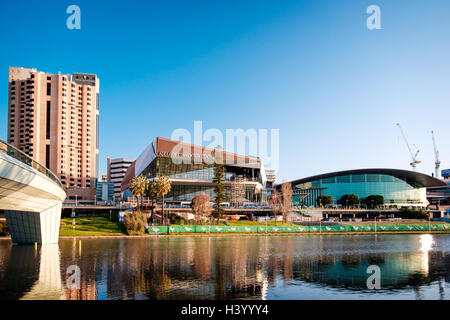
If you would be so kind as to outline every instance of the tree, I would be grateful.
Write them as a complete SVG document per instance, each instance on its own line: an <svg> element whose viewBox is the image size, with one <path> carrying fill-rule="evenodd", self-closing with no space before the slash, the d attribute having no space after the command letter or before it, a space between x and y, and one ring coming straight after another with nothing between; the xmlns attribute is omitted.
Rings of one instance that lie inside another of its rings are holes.
<svg viewBox="0 0 450 320"><path fill-rule="evenodd" d="M133 178L130 183L130 187L129 188L131 193L136 197L137 201L137 209L140 210L140 209L143 204L143 197L146 192L148 186L148 182L146 177L142 175ZM139 204L139 197L141 197L141 207Z"/></svg>
<svg viewBox="0 0 450 320"><path fill-rule="evenodd" d="M276 222L276 217L280 214L282 214L282 208L281 210L282 204L282 198L278 191L275 188L269 200L269 204L275 217L275 224Z"/></svg>
<svg viewBox="0 0 450 320"><path fill-rule="evenodd" d="M245 183L244 185L245 180L243 178L237 177L231 182L230 195L230 203L235 206L238 206L243 204L245 200Z"/></svg>
<svg viewBox="0 0 450 320"><path fill-rule="evenodd" d="M201 194L197 196L192 199L192 211L194 215L196 221L202 220L204 217L208 217L212 214L212 209L209 203L210 199L209 195L205 193L201 193Z"/></svg>
<svg viewBox="0 0 450 320"><path fill-rule="evenodd" d="M166 225L168 221L165 216L164 203L164 197L170 192L171 188L171 183L169 177L165 176L166 175L161 175L156 178L156 188L158 195L162 197L162 215Z"/></svg>
<svg viewBox="0 0 450 320"><path fill-rule="evenodd" d="M223 180L224 178L223 152L219 146L215 151L214 175L213 181L215 186L214 187L215 197L214 201L215 205L213 216L217 219L218 223L223 216L225 212L221 205L225 200L225 188Z"/></svg>
<svg viewBox="0 0 450 320"><path fill-rule="evenodd" d="M365 198L365 204L373 209L376 207L377 207L384 204L384 197L381 195L371 195Z"/></svg>
<svg viewBox="0 0 450 320"><path fill-rule="evenodd" d="M316 201L318 206L324 206L328 205L333 204L333 198L331 196L327 195L322 195L318 197Z"/></svg>
<svg viewBox="0 0 450 320"><path fill-rule="evenodd" d="M288 221L292 212L292 194L293 192L291 183L287 182L282 184L281 188L282 194L281 211L283 218L284 222Z"/></svg>
<svg viewBox="0 0 450 320"><path fill-rule="evenodd" d="M151 209L152 211L151 220L153 224L154 218L154 209L155 203L159 194L158 183L155 181L151 181L148 185L146 192L147 197L150 198L152 206Z"/></svg>
<svg viewBox="0 0 450 320"><path fill-rule="evenodd" d="M350 206L351 206L355 205L359 203L359 197L355 194L346 194L342 196L339 201L341 205Z"/></svg>

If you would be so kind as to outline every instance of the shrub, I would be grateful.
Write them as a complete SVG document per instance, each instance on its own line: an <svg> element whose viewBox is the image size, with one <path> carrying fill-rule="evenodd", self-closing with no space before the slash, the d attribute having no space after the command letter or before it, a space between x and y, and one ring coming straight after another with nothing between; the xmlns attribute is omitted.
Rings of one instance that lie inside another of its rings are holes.
<svg viewBox="0 0 450 320"><path fill-rule="evenodd" d="M175 216L171 217L171 222L172 224L181 225L188 224L189 222L189 221L182 217L178 215L173 215Z"/></svg>
<svg viewBox="0 0 450 320"><path fill-rule="evenodd" d="M359 203L359 197L355 194L345 194L340 198L339 203L344 206L351 206L355 205Z"/></svg>
<svg viewBox="0 0 450 320"><path fill-rule="evenodd" d="M127 212L125 215L124 221L127 232L130 235L144 234L145 232L145 227L147 223L147 220L145 215L140 211L135 211L133 212Z"/></svg>
<svg viewBox="0 0 450 320"><path fill-rule="evenodd" d="M367 197L366 198L364 201L367 206L367 207L374 208L380 206L384 204L384 197L381 195L371 195Z"/></svg>
<svg viewBox="0 0 450 320"><path fill-rule="evenodd" d="M420 208L402 207L399 210L399 211L397 216L403 219L427 219L430 217L429 216L424 210Z"/></svg>
<svg viewBox="0 0 450 320"><path fill-rule="evenodd" d="M319 206L321 205L324 206L328 205L333 204L333 198L331 196L327 195L322 195L318 197L316 201Z"/></svg>
<svg viewBox="0 0 450 320"><path fill-rule="evenodd" d="M7 229L7 224L3 222L0 222L0 236L5 236L9 235L8 228Z"/></svg>

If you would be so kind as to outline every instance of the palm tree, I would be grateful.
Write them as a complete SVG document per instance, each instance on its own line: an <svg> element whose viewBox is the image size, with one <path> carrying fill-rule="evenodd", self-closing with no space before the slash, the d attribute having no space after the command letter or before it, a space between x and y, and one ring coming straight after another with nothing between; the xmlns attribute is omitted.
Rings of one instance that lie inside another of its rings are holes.
<svg viewBox="0 0 450 320"><path fill-rule="evenodd" d="M130 187L129 188L132 194L137 198L137 202L138 210L140 209L139 202L139 197L141 197L141 205L143 205L143 197L148 187L148 182L146 177L142 175L133 178L130 183Z"/></svg>
<svg viewBox="0 0 450 320"><path fill-rule="evenodd" d="M158 184L157 181L154 181L150 182L147 189L146 194L151 200L152 207L151 210L152 210L151 221L153 224L154 220L154 205L157 198L159 194Z"/></svg>
<svg viewBox="0 0 450 320"><path fill-rule="evenodd" d="M162 196L162 216L163 216L166 223L167 225L167 220L165 216L164 203L164 199L165 195L169 193L171 189L171 183L169 177L165 176L166 175L162 175L158 177L157 178L156 180L158 195Z"/></svg>

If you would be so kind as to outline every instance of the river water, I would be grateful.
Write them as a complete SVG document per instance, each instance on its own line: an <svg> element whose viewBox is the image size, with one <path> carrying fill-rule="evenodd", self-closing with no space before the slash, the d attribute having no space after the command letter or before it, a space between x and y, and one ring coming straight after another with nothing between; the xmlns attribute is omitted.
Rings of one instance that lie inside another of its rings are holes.
<svg viewBox="0 0 450 320"><path fill-rule="evenodd" d="M421 235L417 234L400 234L396 235L311 235L289 236L228 236L206 237L183 236L124 239L109 239L81 240L61 240L58 245L28 246L13 246L9 240L0 240L0 299L339 299L450 299L450 234Z"/></svg>

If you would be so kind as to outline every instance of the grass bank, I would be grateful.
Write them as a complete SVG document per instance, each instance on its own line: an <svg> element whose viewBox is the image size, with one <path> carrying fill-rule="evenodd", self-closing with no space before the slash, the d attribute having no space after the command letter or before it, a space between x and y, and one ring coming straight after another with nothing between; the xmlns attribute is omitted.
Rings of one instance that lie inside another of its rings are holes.
<svg viewBox="0 0 450 320"><path fill-rule="evenodd" d="M73 219L71 218L65 218L61 219L61 225L60 236L122 236L126 235L126 231L121 231L119 222L110 221L107 217L97 216L99 217L83 217L75 218L75 230L72 225Z"/></svg>

